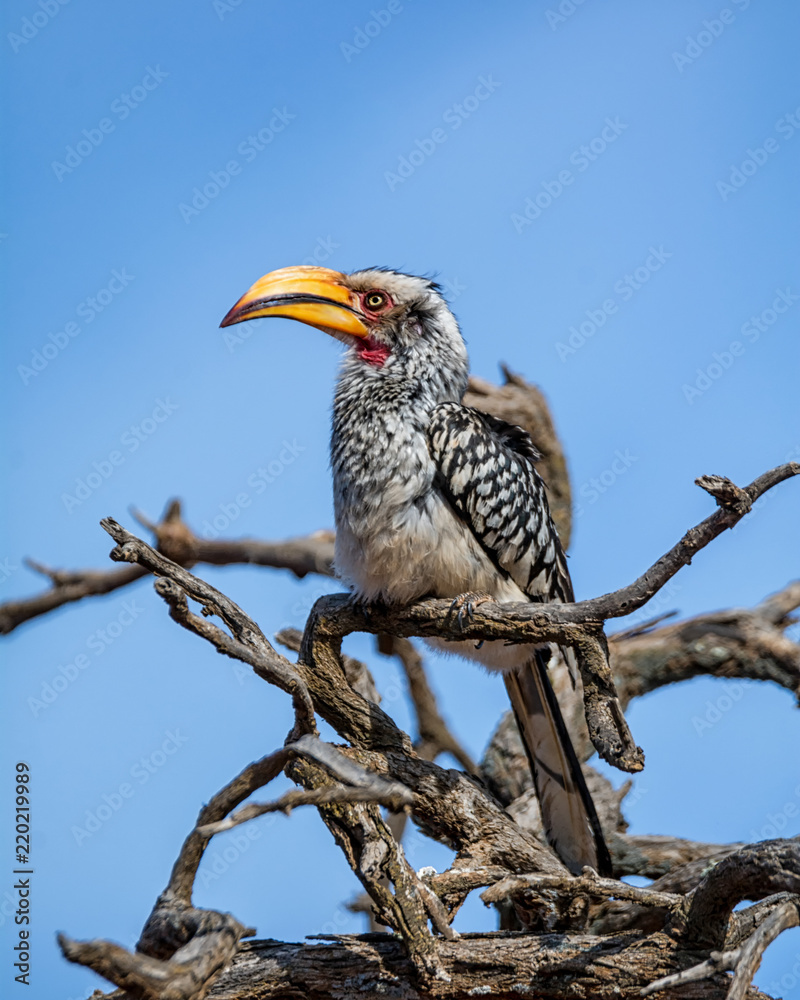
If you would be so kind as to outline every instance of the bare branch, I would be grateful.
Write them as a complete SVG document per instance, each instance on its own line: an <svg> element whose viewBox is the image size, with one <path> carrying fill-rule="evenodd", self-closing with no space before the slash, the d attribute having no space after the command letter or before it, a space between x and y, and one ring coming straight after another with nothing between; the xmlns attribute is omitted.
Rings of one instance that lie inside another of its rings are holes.
<svg viewBox="0 0 800 1000"><path fill-rule="evenodd" d="M466 861L457 861L446 872L438 873L423 874L424 882L443 899L453 895L465 896L472 890L486 886L492 886L507 876L507 869L498 866L478 867L470 867Z"/></svg>
<svg viewBox="0 0 800 1000"><path fill-rule="evenodd" d="M742 900L759 900L779 891L800 894L800 838L792 840L773 840L747 846L723 859L710 871L690 896L683 939L693 946L705 950L720 950L724 945L730 916L735 906Z"/></svg>
<svg viewBox="0 0 800 1000"><path fill-rule="evenodd" d="M282 748L249 765L217 793L201 810L194 829L185 840L171 874L166 892L176 899L191 905L193 885L202 857L212 834L202 832L204 828L220 821L254 792L272 781L283 769L289 758L289 750ZM142 938L147 936L146 928Z"/></svg>
<svg viewBox="0 0 800 1000"><path fill-rule="evenodd" d="M777 626L784 627L789 624L788 617L790 613L800 607L800 580L790 582L785 588L771 595L753 609L753 613Z"/></svg>
<svg viewBox="0 0 800 1000"><path fill-rule="evenodd" d="M713 952L708 960L674 974L662 978L645 987L640 991L640 995L645 996L675 986L680 986L690 982L698 982L734 968L738 957L738 952Z"/></svg>
<svg viewBox="0 0 800 1000"><path fill-rule="evenodd" d="M677 892L687 892L698 883L710 864L717 862L746 846L742 844L722 845L694 841L665 835L614 834L611 839L610 847L616 875L636 875L656 879L654 886L662 891Z"/></svg>
<svg viewBox="0 0 800 1000"><path fill-rule="evenodd" d="M197 831L204 836L210 836L236 826L248 820L268 813L281 811L288 814L295 806L341 803L374 802L397 811L413 803L413 796L409 789L397 782L386 779L361 767L338 751L334 746L309 735L284 746L284 753L301 755L322 765L337 779L344 781L347 785L325 785L308 791L292 790L274 802L252 804L223 820L205 825Z"/></svg>
<svg viewBox="0 0 800 1000"><path fill-rule="evenodd" d="M650 633L659 625L677 615L677 611L673 610L652 617L639 624L635 625L630 628L613 633L607 637L610 643L617 643L646 634Z"/></svg>
<svg viewBox="0 0 800 1000"><path fill-rule="evenodd" d="M736 609L702 615L643 634L611 642L611 665L621 703L626 708L631 699L666 685L700 675L709 675L725 678L749 678L776 682L800 697L800 647L785 634L788 613L800 604L800 583L793 583L751 609Z"/></svg>
<svg viewBox="0 0 800 1000"><path fill-rule="evenodd" d="M760 965L764 951L783 931L800 924L800 898L794 897L784 901L774 908L753 933L739 948L722 952L712 952L708 960L690 967L678 973L661 978L641 990L642 996L690 982L698 982L726 971L734 971L734 977L727 995L727 1000L745 1000L754 975Z"/></svg>
<svg viewBox="0 0 800 1000"><path fill-rule="evenodd" d="M774 894L740 910L735 910L731 916L725 942L726 949L730 950L738 947L744 943L774 910L780 907L786 902L797 902L796 894L782 892Z"/></svg>
<svg viewBox="0 0 800 1000"><path fill-rule="evenodd" d="M439 913L432 907L433 894L424 887L407 861L402 848L395 840L390 829L374 804L339 802L318 805L320 815L344 853L350 866L372 899L377 918L400 933L417 973L424 979L445 979L438 953L437 942L428 929L427 919L430 915L439 923ZM286 773L312 791L330 785L330 779L314 761L298 758L293 761Z"/></svg>
<svg viewBox="0 0 800 1000"><path fill-rule="evenodd" d="M371 672L363 662L351 656L341 654L341 661L347 680L352 688L366 699L379 705L382 700ZM300 630L293 628L284 628L274 635L276 640L290 650L299 653L302 646L303 634Z"/></svg>
<svg viewBox="0 0 800 1000"><path fill-rule="evenodd" d="M494 884L480 896L486 904L501 902L506 897L516 894L527 895L534 897L542 893L556 891L569 898L581 895L602 899L612 899L624 900L654 907L676 908L684 901L682 896L629 885L615 879L601 878L593 869L586 867L581 876L516 875L507 877Z"/></svg>
<svg viewBox="0 0 800 1000"><path fill-rule="evenodd" d="M90 968L126 991L128 997L144 1000L199 1000L234 955L242 936L253 936L253 929L245 928L229 915L203 911L203 916L191 941L176 951L172 958L166 961L143 954L133 953L111 942L99 940L79 943L63 935L58 935L58 942L67 960Z"/></svg>
<svg viewBox="0 0 800 1000"><path fill-rule="evenodd" d="M299 580L312 573L324 576L333 576L333 561L334 533L329 530L320 530L306 536L278 541L268 541L246 538L242 539L196 540L196 562L214 565L248 564L271 568L289 570Z"/></svg>
<svg viewBox="0 0 800 1000"><path fill-rule="evenodd" d="M800 924L800 897L778 905L739 950L738 958L736 962L734 980L729 992L727 1000L744 1000L749 986L760 964L764 951L782 932Z"/></svg>
<svg viewBox="0 0 800 1000"><path fill-rule="evenodd" d="M647 937L631 932L600 939L590 934L526 934L499 932L463 935L456 941L440 941L438 951L448 982L437 981L431 990L420 989L414 978L414 970L395 935L326 936L323 943L290 944L273 941L244 942L239 954L213 987L208 1000L303 998L307 1000L330 1000L331 996L389 996L396 1000L419 1000L433 998L468 1000L483 996L501 997L505 1000L529 1000L536 996L552 1000L571 1000L579 995L598 1000L634 1000L648 981L669 971L672 954L666 934ZM728 982L706 981L695 986L691 1000L724 1000ZM752 988L747 1000L767 1000L764 994Z"/></svg>
<svg viewBox="0 0 800 1000"><path fill-rule="evenodd" d="M307 536L279 541L264 541L252 539L228 540L208 540L195 535L181 519L180 501L171 500L160 523L153 523L138 511L132 511L136 519L155 535L157 549L173 561L187 567L201 562L214 565L247 564L289 570L299 579L310 573L332 576L334 535L329 531L317 531ZM30 567L46 575L51 583L50 589L32 597L0 604L0 634L8 634L20 625L65 605L89 597L105 595L143 578L147 573L142 567L127 567L121 570L54 570L28 559Z"/></svg>
<svg viewBox="0 0 800 1000"><path fill-rule="evenodd" d="M591 601L583 602L586 612L590 612L604 619L629 614L645 604L679 569L690 563L694 555L724 531L735 526L745 513L720 509L695 527L690 529L677 544L631 585ZM741 491L746 494L751 504L776 485L800 473L800 463L790 462L764 473Z"/></svg>
<svg viewBox="0 0 800 1000"><path fill-rule="evenodd" d="M123 569L104 571L94 570L72 571L47 571L53 583L51 588L30 598L10 601L0 605L0 634L8 634L25 622L50 612L66 604L80 600L85 597L104 595L126 586L146 576L146 571L139 567L127 567ZM38 564L32 564L38 569Z"/></svg>
<svg viewBox="0 0 800 1000"><path fill-rule="evenodd" d="M291 663L277 653L263 636L256 636L252 631L249 645L234 639L211 622L192 613L189 609L185 593L175 581L167 578L159 578L155 584L155 590L168 604L171 618L183 627L210 642L220 653L249 664L257 675L268 682L291 694L295 713L295 726L290 737L294 739L305 733L316 733L316 728L313 705L307 689Z"/></svg>
<svg viewBox="0 0 800 1000"><path fill-rule="evenodd" d="M224 820L201 828L200 832L209 836L231 829L248 821L269 813L282 812L288 815L294 808L305 805L324 805L338 803L376 803L396 811L412 802L411 794L407 790L403 792L389 791L383 785L373 788L332 786L309 791L293 790L286 793L279 799L272 802L251 804Z"/></svg>

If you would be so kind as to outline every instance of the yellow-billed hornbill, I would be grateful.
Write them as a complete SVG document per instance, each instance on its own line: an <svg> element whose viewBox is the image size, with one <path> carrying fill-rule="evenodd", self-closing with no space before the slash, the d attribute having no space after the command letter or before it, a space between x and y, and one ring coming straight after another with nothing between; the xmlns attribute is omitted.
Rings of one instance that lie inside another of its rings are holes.
<svg viewBox="0 0 800 1000"><path fill-rule="evenodd" d="M534 466L538 455L526 431L461 404L468 377L468 358L458 324L434 281L389 270L369 269L346 274L324 268L299 266L274 271L257 281L224 318L222 327L260 316L289 317L315 327L348 344L334 400L331 448L336 522L335 569L361 600L404 604L425 596L454 597L490 594L496 601L573 601L573 591L562 547L550 516L544 485ZM551 649L490 641L435 642L438 646L502 671L531 764L547 839L574 873L587 864L610 874L610 860L597 816L547 674Z"/></svg>

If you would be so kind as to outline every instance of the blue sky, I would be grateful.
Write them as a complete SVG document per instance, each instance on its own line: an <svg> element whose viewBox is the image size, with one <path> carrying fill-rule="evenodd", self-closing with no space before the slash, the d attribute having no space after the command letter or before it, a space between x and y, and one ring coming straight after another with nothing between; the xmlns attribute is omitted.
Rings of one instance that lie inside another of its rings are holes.
<svg viewBox="0 0 800 1000"><path fill-rule="evenodd" d="M130 503L157 517L169 497L182 496L191 525L222 525L222 534L278 538L332 525L327 449L329 403L340 347L311 329L280 320L238 326L226 340L218 321L255 279L272 268L314 260L344 271L377 263L440 276L463 326L475 373L495 379L500 359L545 389L569 455L577 508L571 567L578 597L594 596L629 582L712 508L693 480L700 473L722 473L741 483L800 453L797 395L800 313L797 233L800 120L796 43L800 13L793 3L586 3L421 4L202 2L140 5L14 0L4 10L6 145L1 249L8 292L2 398L6 413L3 600L41 589L24 556L60 567L106 566L110 542L97 524L107 514L131 526ZM290 723L288 700L173 625L148 584L54 613L6 638L5 761L29 760L33 772L35 897L33 998L78 998L102 983L60 961L54 930L133 944L201 803L245 764L281 744ZM790 692L775 687L701 679L635 702L629 721L648 758L628 811L632 829L726 842L798 831L800 724ZM197 903L229 910L264 935L293 940L321 930L358 931L363 923L342 907L358 885L314 812L301 810L215 839L197 887ZM788 482L678 575L659 608L687 614L753 604L798 574L797 488ZM314 598L337 584L241 567L201 570L271 631L302 622ZM502 685L473 666L430 657L430 672L444 711L473 755L479 755L506 704ZM772 993L800 997L800 933L795 930L772 947L755 981ZM348 648L370 660L397 721L411 725L396 668L375 656L367 637L354 637ZM448 852L417 837L409 846L414 864L444 866ZM459 917L461 928L490 929L494 916L474 898ZM115 795L121 806L86 839L74 831ZM57 676L75 677L45 709L34 704ZM258 469L272 464L271 481L258 488Z"/></svg>

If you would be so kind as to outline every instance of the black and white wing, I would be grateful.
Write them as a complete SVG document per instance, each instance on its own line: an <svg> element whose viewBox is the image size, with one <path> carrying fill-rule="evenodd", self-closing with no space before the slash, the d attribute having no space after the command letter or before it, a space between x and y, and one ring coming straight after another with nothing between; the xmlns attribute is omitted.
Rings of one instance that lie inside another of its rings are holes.
<svg viewBox="0 0 800 1000"><path fill-rule="evenodd" d="M544 484L533 465L539 456L525 430L458 403L443 403L433 410L429 433L429 448L437 468L437 484L457 515L467 525L499 573L514 582L532 601L571 602L574 598L564 552L550 516ZM520 669L503 675L530 763L547 839L570 870L578 874L586 864L610 876L611 864L599 820L548 675L549 648L532 649L530 660ZM563 650L566 659L574 660L573 650Z"/></svg>
<svg viewBox="0 0 800 1000"><path fill-rule="evenodd" d="M533 463L540 457L525 430L479 411L456 403L443 403L433 409L429 433L430 450L438 469L440 488L460 518L468 524L473 534L501 574L512 579L531 600L568 602L573 600L573 592L562 547L550 515L544 484Z"/></svg>

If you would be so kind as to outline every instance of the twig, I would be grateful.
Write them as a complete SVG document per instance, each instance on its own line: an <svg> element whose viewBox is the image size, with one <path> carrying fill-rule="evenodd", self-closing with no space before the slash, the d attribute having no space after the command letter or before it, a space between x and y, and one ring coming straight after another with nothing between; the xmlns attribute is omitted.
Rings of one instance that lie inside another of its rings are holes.
<svg viewBox="0 0 800 1000"><path fill-rule="evenodd" d="M703 962L677 973L664 977L641 989L640 995L645 996L673 986L678 986L690 982L697 982L711 977L721 972L729 971L734 968L739 955L738 951L730 952L712 952L710 957Z"/></svg>
<svg viewBox="0 0 800 1000"><path fill-rule="evenodd" d="M765 950L784 930L800 925L800 898L796 900L784 902L773 911L738 950L738 958L736 962L734 980L728 994L727 1000L744 1000L755 973L759 967Z"/></svg>
<svg viewBox="0 0 800 1000"><path fill-rule="evenodd" d="M735 949L722 952L713 951L707 960L675 974L664 977L643 988L640 992L643 997L671 987L704 980L722 972L733 971L734 975L726 1000L745 1000L754 975L759 968L764 951L782 932L800 924L800 899L795 898L783 902L772 911L742 945Z"/></svg>
<svg viewBox="0 0 800 1000"><path fill-rule="evenodd" d="M642 606L682 567L689 564L694 555L724 531L735 526L746 511L742 512L720 509L693 528L689 530L677 544L631 585L591 601L583 602L586 611L604 619L628 614ZM800 463L789 462L765 472L740 492L747 494L750 505L770 489L789 478L800 474Z"/></svg>
<svg viewBox="0 0 800 1000"><path fill-rule="evenodd" d="M211 622L192 613L189 609L185 593L173 579L159 578L154 585L156 591L168 604L171 618L183 627L210 642L220 653L249 664L257 675L268 682L291 694L295 713L295 726L289 738L294 739L305 733L316 733L316 727L313 704L307 689L290 662L278 654L263 636L256 636L251 629L249 645L241 642L224 632Z"/></svg>
<svg viewBox="0 0 800 1000"><path fill-rule="evenodd" d="M222 821L202 827L199 831L203 834L209 836L231 829L245 822L269 813L282 812L288 815L294 808L305 805L324 805L336 803L376 803L396 811L412 803L412 796L407 790L403 793L391 792L382 787L374 788L331 786L309 791L293 790L286 793L276 801L264 803L254 803L245 807Z"/></svg>
<svg viewBox="0 0 800 1000"><path fill-rule="evenodd" d="M297 806L339 803L375 802L397 811L413 803L413 796L410 790L398 782L388 780L361 767L338 751L334 746L309 735L283 747L287 755L300 755L321 764L339 781L345 781L347 785L325 785L308 791L292 790L273 802L251 804L225 819L199 827L197 832L204 836L210 836L232 828L255 817L274 812L288 813Z"/></svg>
<svg viewBox="0 0 800 1000"><path fill-rule="evenodd" d="M663 622L676 616L678 612L675 609L655 616L639 624L627 629L616 632L608 636L609 643L617 643L652 632L656 626L662 624Z"/></svg>
<svg viewBox="0 0 800 1000"><path fill-rule="evenodd" d="M220 821L254 792L268 784L283 770L290 756L288 750L284 747L247 766L230 782L223 787L200 811L195 827L185 840L172 870L166 892L174 898L190 904L194 882L202 857L211 835L201 830ZM147 927L143 933L143 938L148 938Z"/></svg>
<svg viewBox="0 0 800 1000"><path fill-rule="evenodd" d="M10 601L0 605L0 634L8 634L24 622L48 613L64 605L92 596L105 595L145 577L147 572L139 567L128 567L109 571L92 570L74 571L49 570L45 573L51 580L52 588L30 598ZM29 560L29 564L38 571L44 571L43 567Z"/></svg>

